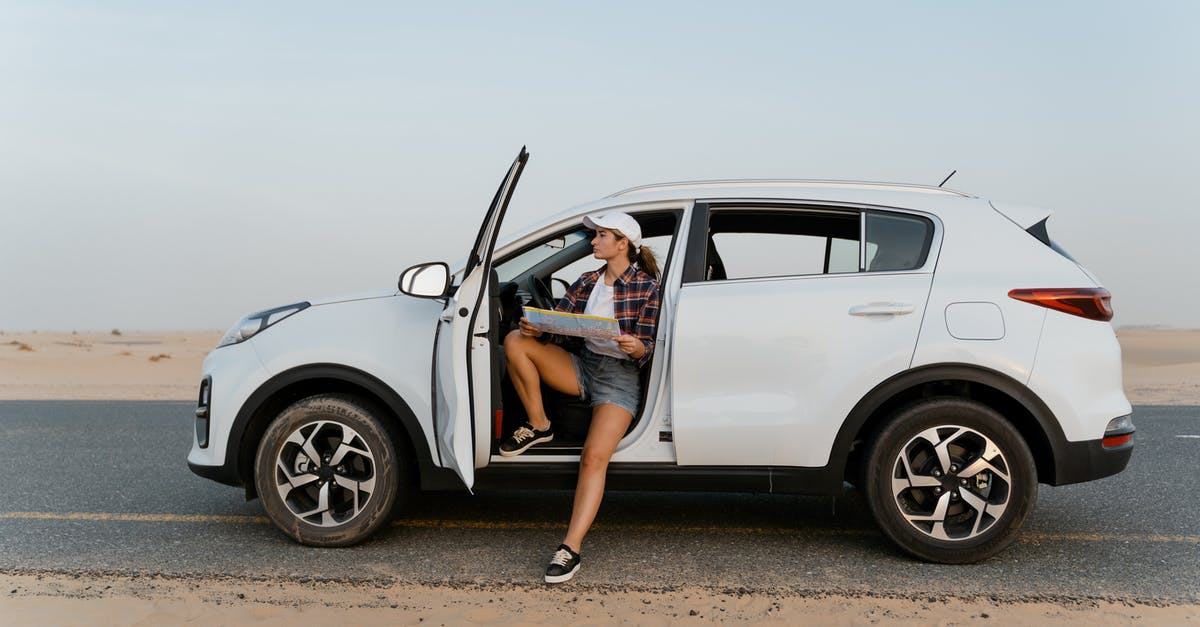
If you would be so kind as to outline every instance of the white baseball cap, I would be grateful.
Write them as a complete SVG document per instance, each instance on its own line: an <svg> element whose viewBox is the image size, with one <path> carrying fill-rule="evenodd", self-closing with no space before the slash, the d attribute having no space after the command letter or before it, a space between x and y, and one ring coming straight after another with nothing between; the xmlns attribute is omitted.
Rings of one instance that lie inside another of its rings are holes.
<svg viewBox="0 0 1200 627"><path fill-rule="evenodd" d="M637 221L626 213L620 212L614 212L596 216L587 216L582 220L585 226L592 229L600 228L620 231L632 244L636 252L640 250L641 242L641 228Z"/></svg>

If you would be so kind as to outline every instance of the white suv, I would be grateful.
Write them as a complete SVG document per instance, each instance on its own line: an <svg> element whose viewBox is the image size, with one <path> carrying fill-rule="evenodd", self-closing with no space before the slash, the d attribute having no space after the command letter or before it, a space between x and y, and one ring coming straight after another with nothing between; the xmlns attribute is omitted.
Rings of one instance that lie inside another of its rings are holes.
<svg viewBox="0 0 1200 627"><path fill-rule="evenodd" d="M502 183L462 268L453 274L445 262L418 265L402 273L398 290L293 304L250 315L236 324L205 361L189 465L194 472L259 496L276 527L303 544L348 545L369 537L418 486L427 490L573 486L590 408L576 399L545 391L557 438L518 457L501 457L496 445L526 418L505 372L502 339L519 318L522 304L551 309L569 281L596 267L582 217L617 209L633 216L662 264L662 302L653 361L645 369L641 408L611 460L608 488L841 494L848 482L861 488L881 529L911 555L938 562L970 562L992 556L1014 540L1035 502L1038 483L1062 485L1110 476L1126 467L1132 451L1131 407L1122 391L1119 344L1110 325L1109 292L1048 238L1045 209L996 203L947 189L911 185L806 181L721 181L644 186L581 205L496 244L498 229L528 155L522 150Z"/></svg>

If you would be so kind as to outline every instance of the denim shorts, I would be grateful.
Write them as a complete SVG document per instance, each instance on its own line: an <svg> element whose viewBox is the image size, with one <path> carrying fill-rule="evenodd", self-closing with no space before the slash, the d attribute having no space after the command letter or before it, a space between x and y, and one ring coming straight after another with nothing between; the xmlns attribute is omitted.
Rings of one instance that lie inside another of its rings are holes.
<svg viewBox="0 0 1200 627"><path fill-rule="evenodd" d="M606 403L616 405L628 411L636 417L640 396L640 387L639 368L635 361L628 359L620 359L595 353L583 347L579 354L572 354L572 360L581 393L580 398L588 402L594 407Z"/></svg>

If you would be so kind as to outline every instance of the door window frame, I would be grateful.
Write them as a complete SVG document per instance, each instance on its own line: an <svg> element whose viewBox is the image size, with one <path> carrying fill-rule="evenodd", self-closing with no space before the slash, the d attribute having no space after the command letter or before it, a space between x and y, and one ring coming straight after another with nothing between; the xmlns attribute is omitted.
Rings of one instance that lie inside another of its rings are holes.
<svg viewBox="0 0 1200 627"><path fill-rule="evenodd" d="M661 292L664 279L668 276L671 259L680 248L681 233L686 211L681 207L639 209L638 207L613 207L604 210L580 214L569 219L565 225L561 223L554 229L535 236L510 252L506 250L502 257L497 258L493 266L501 265L550 240L586 229L581 222L585 216L616 211L623 211L634 217L645 216L664 217L670 215L674 221L670 246L663 256L657 259L660 272L659 282ZM585 255L572 259L566 263L558 263L558 254L553 254L537 262L510 278L508 282L525 283L531 274L541 274L548 270L553 273L587 256L586 252ZM577 242L563 249L564 252L579 243ZM604 263L597 260L597 267Z"/></svg>
<svg viewBox="0 0 1200 627"><path fill-rule="evenodd" d="M935 266L940 249L942 225L936 216L925 212L902 208L830 202L814 203L772 199L722 199L718 200L697 200L692 209L681 275L682 285L718 283L728 281L751 281L774 280L801 277L850 277L864 275L931 272ZM857 213L859 224L859 268L857 272L791 274L710 280L705 280L709 232L709 220L711 213L724 211L735 212L741 210L751 211L758 210L804 213L820 212ZM919 266L908 270L892 270L870 271L866 270L867 218L869 214L898 215L923 219L931 225L922 248L924 258Z"/></svg>

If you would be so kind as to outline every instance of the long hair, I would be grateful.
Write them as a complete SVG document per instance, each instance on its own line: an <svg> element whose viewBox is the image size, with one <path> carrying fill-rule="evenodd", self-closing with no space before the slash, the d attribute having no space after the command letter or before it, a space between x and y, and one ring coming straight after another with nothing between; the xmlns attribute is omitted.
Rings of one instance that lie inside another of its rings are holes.
<svg viewBox="0 0 1200 627"><path fill-rule="evenodd" d="M629 242L627 250L628 258L631 264L635 264L639 269L648 274L656 280L659 280L659 269L656 258L650 248L644 245L640 247L640 250L636 250L631 241L621 232L615 229L609 229L615 234Z"/></svg>

